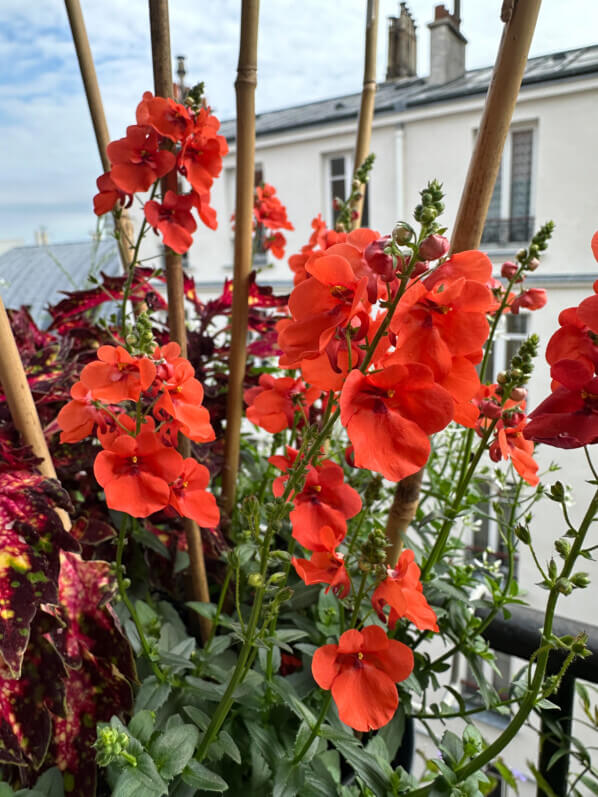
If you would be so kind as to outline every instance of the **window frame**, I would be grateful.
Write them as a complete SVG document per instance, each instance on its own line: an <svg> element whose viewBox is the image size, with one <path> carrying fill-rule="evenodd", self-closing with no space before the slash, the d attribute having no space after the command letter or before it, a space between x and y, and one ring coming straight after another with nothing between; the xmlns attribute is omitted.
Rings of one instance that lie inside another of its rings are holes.
<svg viewBox="0 0 598 797"><path fill-rule="evenodd" d="M535 215L537 175L538 143L538 120L516 121L510 127L505 142L497 179L501 178L500 213L500 218L491 220L497 221L499 225L498 240L484 240L484 232L486 231L487 217L482 235L482 246L497 249L513 248L513 245L528 243L527 239L511 240L510 223L512 218L511 211L513 133L531 132L530 194L529 202L530 238L533 233ZM503 224L507 225L507 233L503 236L501 230ZM473 134L474 144L479 130L474 129Z"/></svg>
<svg viewBox="0 0 598 797"><path fill-rule="evenodd" d="M334 198L332 187L333 178L332 171L332 160L343 158L345 167L344 173L345 193L345 198L350 195L354 171L354 153L350 150L336 150L334 151L322 153L322 159L324 194L324 203L325 211L323 215L325 222L330 229L334 229L335 225L334 212L332 205ZM369 220L371 186L369 181L365 188L365 192L364 203L368 202L368 224ZM340 179L339 175L335 179Z"/></svg>

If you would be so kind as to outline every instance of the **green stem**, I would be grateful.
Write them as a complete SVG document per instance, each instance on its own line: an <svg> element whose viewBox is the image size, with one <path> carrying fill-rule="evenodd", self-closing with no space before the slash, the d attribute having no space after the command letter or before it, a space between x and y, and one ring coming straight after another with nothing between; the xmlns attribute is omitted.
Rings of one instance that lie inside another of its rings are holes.
<svg viewBox="0 0 598 797"><path fill-rule="evenodd" d="M332 700L332 693L330 692L325 696L320 713L314 725L308 738L303 746L292 761L292 765L295 766L299 764L311 746L314 740L319 733L320 728L325 718Z"/></svg>
<svg viewBox="0 0 598 797"><path fill-rule="evenodd" d="M118 587L120 596L130 615L136 628L140 641L142 649L151 666L154 674L160 683L166 682L167 678L154 659L152 652L134 607L128 596L124 580L123 554L124 550L126 535L129 526L130 516L124 515L120 525L116 556L116 574Z"/></svg>
<svg viewBox="0 0 598 797"><path fill-rule="evenodd" d="M429 556L422 568L421 575L421 580L424 581L429 573L441 556L451 531L453 524L460 509L461 502L479 461L486 448L486 444L494 430L497 420L493 420L484 433L477 450L464 476L460 481L455 497L451 505L447 511L447 516L432 548Z"/></svg>
<svg viewBox="0 0 598 797"><path fill-rule="evenodd" d="M210 634L205 646L205 652L208 652L216 632L226 596L232 575L232 567L228 563L224 581L222 585L215 615L211 625Z"/></svg>

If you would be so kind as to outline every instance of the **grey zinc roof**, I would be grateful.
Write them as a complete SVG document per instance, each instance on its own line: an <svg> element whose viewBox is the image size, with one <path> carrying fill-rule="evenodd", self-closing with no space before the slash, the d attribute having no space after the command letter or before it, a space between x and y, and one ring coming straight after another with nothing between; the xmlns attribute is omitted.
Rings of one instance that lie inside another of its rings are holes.
<svg viewBox="0 0 598 797"><path fill-rule="evenodd" d="M463 77L446 84L429 86L425 78L406 78L378 83L375 102L375 113L395 112L418 106L485 93L490 83L493 66L467 71ZM256 132L258 136L276 132L357 118L361 99L361 92L260 114L256 118ZM537 57L528 60L523 80L523 87L541 82L559 80L598 73L598 44L586 47ZM230 140L234 140L236 136L236 120L223 121L220 132Z"/></svg>
<svg viewBox="0 0 598 797"><path fill-rule="evenodd" d="M0 295L7 308L16 309L23 305L29 306L32 315L37 324L44 327L50 323L50 317L45 308L63 298L62 291L79 290L89 286L88 277L90 273L98 275L101 270L111 275L118 273L121 267L117 245L115 239L105 239L98 242L92 241L52 245L15 247L0 255Z"/></svg>

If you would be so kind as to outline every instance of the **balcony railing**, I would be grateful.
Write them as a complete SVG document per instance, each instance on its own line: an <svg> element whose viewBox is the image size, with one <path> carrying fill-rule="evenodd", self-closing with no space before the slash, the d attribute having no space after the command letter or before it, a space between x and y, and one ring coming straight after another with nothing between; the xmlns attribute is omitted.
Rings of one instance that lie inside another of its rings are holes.
<svg viewBox="0 0 598 797"><path fill-rule="evenodd" d="M528 242L532 237L534 230L534 217L526 216L524 217L513 217L505 219L495 218L487 218L482 235L481 244L487 244L507 245L514 243L521 243Z"/></svg>

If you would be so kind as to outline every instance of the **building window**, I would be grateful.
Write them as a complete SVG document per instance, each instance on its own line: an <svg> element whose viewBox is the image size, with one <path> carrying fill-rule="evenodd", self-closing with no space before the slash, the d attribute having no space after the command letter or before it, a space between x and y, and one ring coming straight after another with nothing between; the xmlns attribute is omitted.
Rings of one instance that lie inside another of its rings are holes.
<svg viewBox="0 0 598 797"><path fill-rule="evenodd" d="M351 183L353 176L353 156L348 154L332 155L326 159L326 175L327 195L326 206L327 210L326 219L332 229L335 228L339 212L334 208L334 199L337 198L344 202L349 197L351 190ZM362 212L361 227L369 227L369 195L368 186L366 186Z"/></svg>
<svg viewBox="0 0 598 797"><path fill-rule="evenodd" d="M534 231L534 218L532 212L533 202L534 132L532 128L512 130L506 140L502 159L493 192L482 237L482 244L506 245L513 243L524 243L530 240Z"/></svg>
<svg viewBox="0 0 598 797"><path fill-rule="evenodd" d="M224 271L229 272L234 271L234 266L232 262L234 255L234 223L233 219L236 205L236 173L234 168L226 169L225 176L225 185L227 206L229 209L228 217L230 221L230 241L231 263L226 264L222 267ZM258 239L255 243L254 265L263 266L267 261L267 254L263 247L263 241L265 238L265 230L262 228L257 231ZM260 163L256 163L254 169L254 186L258 186L265 182L264 171L264 166Z"/></svg>

